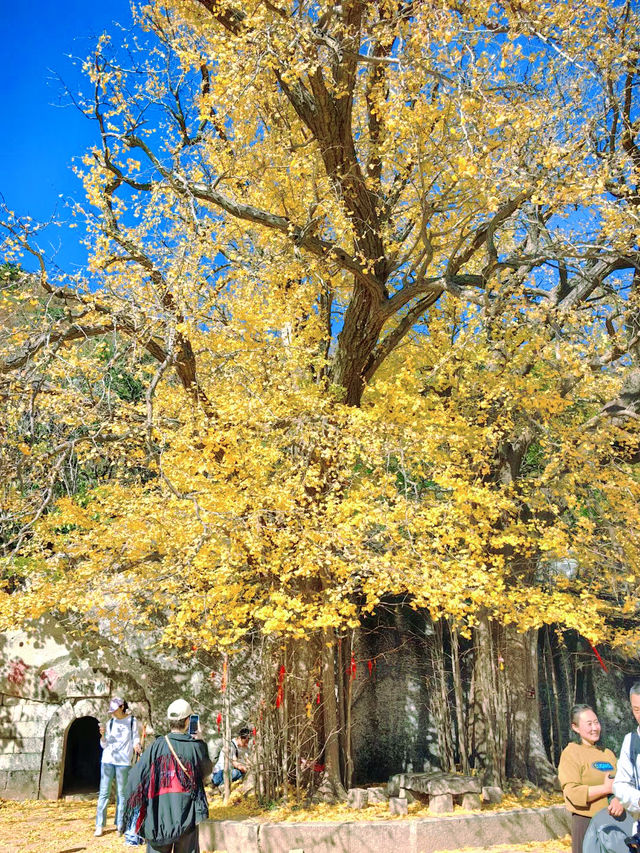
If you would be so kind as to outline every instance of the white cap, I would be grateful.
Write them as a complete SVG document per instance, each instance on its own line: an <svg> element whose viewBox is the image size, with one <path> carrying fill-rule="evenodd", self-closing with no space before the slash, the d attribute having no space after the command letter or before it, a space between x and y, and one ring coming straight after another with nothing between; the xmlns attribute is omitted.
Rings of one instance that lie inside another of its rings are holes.
<svg viewBox="0 0 640 853"><path fill-rule="evenodd" d="M193 712L191 705L185 699L178 699L171 703L167 710L167 720L183 720L190 716Z"/></svg>
<svg viewBox="0 0 640 853"><path fill-rule="evenodd" d="M112 714L119 709L124 704L124 700L121 698L116 696L111 699L109 706L109 710Z"/></svg>

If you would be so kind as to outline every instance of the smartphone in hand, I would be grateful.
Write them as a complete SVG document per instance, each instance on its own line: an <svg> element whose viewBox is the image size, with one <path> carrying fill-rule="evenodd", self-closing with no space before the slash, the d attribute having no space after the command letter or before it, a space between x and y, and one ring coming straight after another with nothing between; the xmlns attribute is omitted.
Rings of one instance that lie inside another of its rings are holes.
<svg viewBox="0 0 640 853"><path fill-rule="evenodd" d="M191 714L189 720L189 725L188 732L191 736L195 735L198 731L199 727L199 714Z"/></svg>

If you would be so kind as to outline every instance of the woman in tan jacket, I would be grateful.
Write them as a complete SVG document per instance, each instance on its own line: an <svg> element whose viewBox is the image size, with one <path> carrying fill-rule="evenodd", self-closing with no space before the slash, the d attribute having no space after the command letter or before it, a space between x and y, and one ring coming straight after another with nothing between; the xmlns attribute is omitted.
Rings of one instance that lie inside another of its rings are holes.
<svg viewBox="0 0 640 853"><path fill-rule="evenodd" d="M610 750L597 746L602 730L597 716L589 705L579 704L572 709L572 729L580 741L569 743L561 754L558 771L566 808L572 813L572 853L582 853L582 843L591 817L603 808L607 808L611 816L620 816L624 810L616 798L609 799L613 789L613 780L616 768L616 755Z"/></svg>

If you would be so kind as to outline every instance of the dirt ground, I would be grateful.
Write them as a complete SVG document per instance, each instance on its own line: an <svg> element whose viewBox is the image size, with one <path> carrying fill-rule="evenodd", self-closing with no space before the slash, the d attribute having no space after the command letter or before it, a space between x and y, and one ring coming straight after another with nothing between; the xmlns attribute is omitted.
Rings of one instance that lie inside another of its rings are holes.
<svg viewBox="0 0 640 853"><path fill-rule="evenodd" d="M0 853L86 853L123 853L137 850L143 853L145 847L127 847L113 826L114 806L109 806L107 826L103 837L94 838L95 802L41 801L14 802L0 800ZM568 837L556 841L514 846L501 845L489 848L466 849L464 853L478 853L486 851L493 853L566 853L571 849L570 841Z"/></svg>

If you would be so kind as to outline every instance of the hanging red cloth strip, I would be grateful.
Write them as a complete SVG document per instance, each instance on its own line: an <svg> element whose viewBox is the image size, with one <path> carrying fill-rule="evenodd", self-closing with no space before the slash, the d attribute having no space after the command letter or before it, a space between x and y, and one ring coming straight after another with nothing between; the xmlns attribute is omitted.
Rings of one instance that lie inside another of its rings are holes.
<svg viewBox="0 0 640 853"><path fill-rule="evenodd" d="M592 649L600 665L606 674L608 670L601 656L594 645L590 642L591 649Z"/></svg>
<svg viewBox="0 0 640 853"><path fill-rule="evenodd" d="M217 715L216 720L218 732L219 733L221 732L222 716L221 712L220 711Z"/></svg>
<svg viewBox="0 0 640 853"><path fill-rule="evenodd" d="M371 677L373 668L373 664L372 660L369 659L367 662L369 677Z"/></svg>
<svg viewBox="0 0 640 853"><path fill-rule="evenodd" d="M350 668L350 674L351 680L354 680L356 677L357 666L355 657L352 653L351 657Z"/></svg>
<svg viewBox="0 0 640 853"><path fill-rule="evenodd" d="M279 670L278 681L278 688L276 702L276 708L280 707L283 701L284 695L284 691L283 687L286 670L284 665L281 665Z"/></svg>

